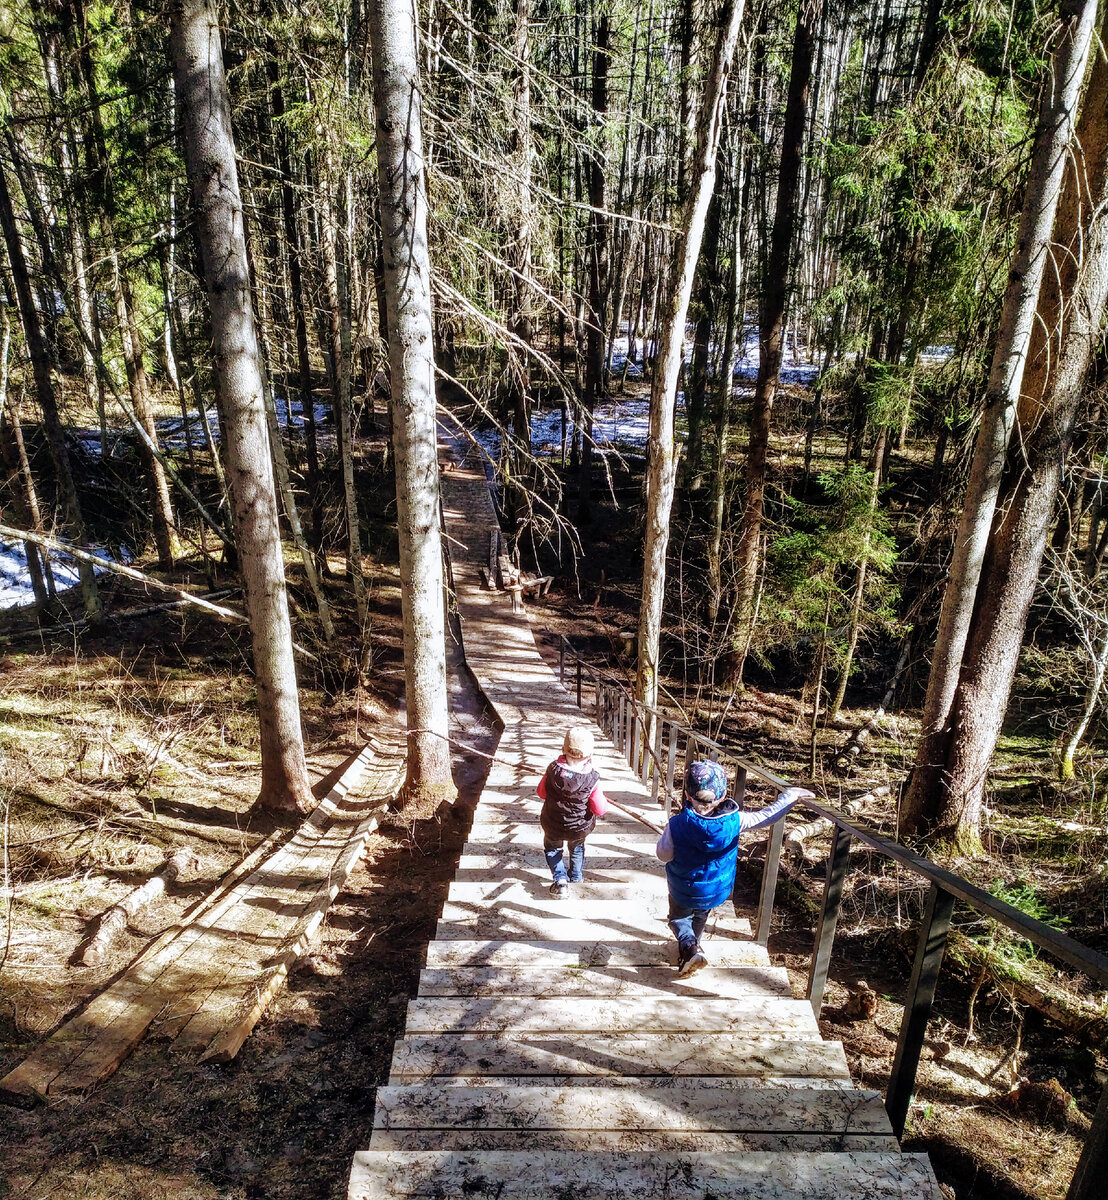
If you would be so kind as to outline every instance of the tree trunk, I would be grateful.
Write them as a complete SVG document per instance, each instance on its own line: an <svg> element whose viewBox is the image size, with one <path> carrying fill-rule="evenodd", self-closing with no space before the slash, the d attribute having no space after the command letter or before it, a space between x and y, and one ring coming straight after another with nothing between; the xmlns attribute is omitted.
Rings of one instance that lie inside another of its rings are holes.
<svg viewBox="0 0 1108 1200"><path fill-rule="evenodd" d="M759 369L751 409L746 488L737 555L737 645L749 646L753 633L753 607L759 567L759 550L765 491L771 417L782 359L791 256L813 54L814 26L820 11L819 0L801 0L795 29L788 94L783 127L781 159L775 213L764 280L761 320ZM741 682L745 650L735 672L736 682Z"/></svg>
<svg viewBox="0 0 1108 1200"><path fill-rule="evenodd" d="M9 393L9 359L11 328L7 304L0 305L0 319L2 323L2 345L0 349L0 413L7 413L9 430L3 440L3 458L11 483L11 493L13 504L22 524L31 526L36 532L41 532L41 520L18 410ZM44 554L41 558L39 548L29 541L24 541L23 545L36 606L41 611L49 601L51 592L47 587L44 566L49 570Z"/></svg>
<svg viewBox="0 0 1108 1200"><path fill-rule="evenodd" d="M346 311L346 292L343 268L339 255L338 224L332 197L338 194L338 180L334 169L332 148L325 143L322 168L323 202L321 226L331 355L336 427L338 431L344 490L344 506L346 519L348 571L353 586L360 636L367 628L366 592L362 569L359 522L353 468L353 434L351 418L351 360L349 326Z"/></svg>
<svg viewBox="0 0 1108 1200"><path fill-rule="evenodd" d="M269 42L269 77L275 129L277 164L281 177L282 214L286 244L289 287L288 306L292 314L297 360L301 413L304 424L307 455L307 480L310 497L311 525L311 544L316 553L321 551L323 521L322 490L319 483L319 457L311 378L311 367L306 319L307 301L304 288L302 262L303 255L297 194L292 176L283 90L280 85L276 42Z"/></svg>
<svg viewBox="0 0 1108 1200"><path fill-rule="evenodd" d="M715 460L713 465L710 504L711 533L709 543L707 573L708 577L707 613L709 624L714 627L718 618L722 595L721 554L726 492L726 470L736 355L738 344L738 331L741 319L740 300L742 289L742 264L741 213L735 212L734 217L734 232L732 246L732 269L729 287L724 350L721 373L718 383ZM741 194L741 187L736 190L736 195Z"/></svg>
<svg viewBox="0 0 1108 1200"><path fill-rule="evenodd" d="M1011 267L976 444L936 634L936 643L921 722L921 738L902 814L902 827L911 834L950 824L950 793L946 782L947 753L954 730L953 710L979 592L979 585L1011 433L1015 423L1025 365L1039 301L1040 285L1050 253L1050 243L1096 13L1096 0L1062 0L1063 29L1043 96L1014 259ZM975 802L968 798L956 823L960 829L973 830ZM973 792L979 800L984 781L982 772ZM985 608L995 609L995 596L985 598ZM991 736L982 729L982 745ZM1017 621L1021 637L1024 618Z"/></svg>
<svg viewBox="0 0 1108 1200"><path fill-rule="evenodd" d="M219 28L212 0L176 0L172 7L171 51L179 100L186 166L194 204L196 233L211 310L214 374L227 431L227 455L235 509L237 546L252 637L258 693L262 782L257 807L288 814L308 811L313 801L304 752L272 468L269 455L258 347L251 301L241 202Z"/></svg>
<svg viewBox="0 0 1108 1200"><path fill-rule="evenodd" d="M604 392L605 328L604 298L609 270L608 223L606 212L607 164L601 135L588 165L589 234L587 247L588 297L585 333L585 377L583 403L585 411L585 429L582 435L577 518L580 523L587 523L591 518L592 429L593 414ZM592 91L592 106L595 123L602 128L607 117L610 19L606 10L598 18L594 41Z"/></svg>
<svg viewBox="0 0 1108 1200"><path fill-rule="evenodd" d="M372 0L367 5L370 35L389 340L408 730L408 789L447 792L451 787L445 660L445 638L430 274L421 118L421 95L416 52L416 31L411 0Z"/></svg>
<svg viewBox="0 0 1108 1200"><path fill-rule="evenodd" d="M706 78L699 120L699 142L682 223L683 236L673 248L658 361L652 382L649 420L643 586L638 629L637 695L645 705L655 708L657 699L660 638L664 600L669 527L677 469L673 430L677 387L683 359L683 337L696 264L699 257L707 213L715 186L717 154L723 119L727 82L744 10L744 0L728 0L720 19L718 39Z"/></svg>
<svg viewBox="0 0 1108 1200"><path fill-rule="evenodd" d="M914 830L951 841L966 853L980 849L980 816L986 777L1006 709L1074 426L1085 391L1086 378L1101 331L1108 284L1108 72L1103 55L1097 56L1078 127L1075 151L1058 211L1051 257L1057 265L1043 280L1018 413L1021 436L1012 440L960 672L937 772L937 794L911 812Z"/></svg>
<svg viewBox="0 0 1108 1200"><path fill-rule="evenodd" d="M32 292L26 260L4 172L0 168L0 222L7 249L20 316L31 364L37 398L42 411L60 501L70 536L80 545L89 545L80 503L73 477L52 379L50 359ZM103 610L93 569L86 563L78 563L86 619L95 624L102 620Z"/></svg>

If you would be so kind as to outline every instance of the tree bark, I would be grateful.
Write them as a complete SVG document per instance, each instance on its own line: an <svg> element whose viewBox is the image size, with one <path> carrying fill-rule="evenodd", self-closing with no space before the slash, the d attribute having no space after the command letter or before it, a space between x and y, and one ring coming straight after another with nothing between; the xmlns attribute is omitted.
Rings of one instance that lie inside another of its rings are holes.
<svg viewBox="0 0 1108 1200"><path fill-rule="evenodd" d="M912 830L950 841L969 854L979 850L980 815L988 769L1006 710L1074 425L1084 396L1086 378L1101 331L1108 289L1108 76L1103 55L1096 56L1055 226L1054 247L1047 247L1057 267L1043 279L1018 412L1021 436L1012 440L976 597L976 603L944 739L929 739L943 751L936 772L929 759L927 774L938 777L928 806L911 809Z"/></svg>
<svg viewBox="0 0 1108 1200"><path fill-rule="evenodd" d="M1096 0L1062 0L1062 30L1043 95L1025 199L978 433L936 635L936 643L921 722L921 740L902 812L902 827L911 834L941 827L964 830L967 847L973 849L975 818L984 782L983 769L955 819L951 806L947 759L956 721L953 712L963 664L973 653L966 650L979 593L996 620L1005 610L995 607L996 596L984 596L979 585L1012 430L1015 424L1021 389L1064 172L1068 158L1097 6ZM1018 628L1017 648L1026 614L1021 619L1012 612ZM981 728L982 746L995 735ZM1006 603L1023 604L1013 595ZM1002 690L1006 701L1010 681Z"/></svg>
<svg viewBox="0 0 1108 1200"><path fill-rule="evenodd" d="M252 637L258 694L262 783L256 806L264 810L290 814L308 811L313 801L305 760L272 467L269 455L258 347L251 300L241 201L219 27L212 0L175 0L171 12L171 50L179 102L187 172L194 204L196 234L211 308L214 374L227 429L227 457L236 518L236 540Z"/></svg>
<svg viewBox="0 0 1108 1200"><path fill-rule="evenodd" d="M677 469L673 429L677 387L683 359L683 339L693 280L716 178L716 162L724 113L726 88L744 9L744 0L728 0L720 19L718 39L706 78L699 120L699 142L682 223L683 237L675 244L670 269L658 361L652 382L649 421L643 585L638 628L637 694L643 703L653 709L657 700L660 636L664 600L669 528Z"/></svg>
<svg viewBox="0 0 1108 1200"><path fill-rule="evenodd" d="M801 0L796 22L782 138L781 160L774 218L764 279L761 319L759 368L751 410L744 507L740 525L737 558L737 645L748 648L753 632L753 607L759 567L759 554L772 412L782 359L791 256L812 65L815 23L820 13L820 0ZM734 676L740 682L744 663L740 660Z"/></svg>
<svg viewBox="0 0 1108 1200"><path fill-rule="evenodd" d="M81 508L72 472L52 379L49 353L42 331L31 287L29 272L5 174L0 166L0 222L7 250L18 307L31 364L36 394L42 413L61 506L71 537L80 545L89 545ZM94 573L88 563L79 563L80 583L86 618L94 625L102 619L103 609Z"/></svg>
<svg viewBox="0 0 1108 1200"><path fill-rule="evenodd" d="M588 302L586 310L584 395L585 423L581 444L577 518L580 523L591 521L592 428L593 414L604 392L605 328L604 298L609 270L609 235L607 214L607 165L602 132L588 165L589 234L586 249L588 288ZM598 18L594 41L592 89L592 106L594 118L601 131L607 118L608 100L608 71L610 60L610 16L605 10Z"/></svg>
<svg viewBox="0 0 1108 1200"><path fill-rule="evenodd" d="M306 318L307 302L303 280L303 248L300 233L299 205L292 175L288 133L285 122L285 103L278 70L277 45L269 42L269 75L275 132L277 165L281 178L282 215L286 245L289 287L288 306L292 314L297 360L301 413L304 424L307 455L307 479L310 496L311 526L311 543L316 554L321 551L323 522L322 493L319 483L319 457L311 378L311 367Z"/></svg>
<svg viewBox="0 0 1108 1200"><path fill-rule="evenodd" d="M346 313L346 292L344 271L339 252L338 224L333 198L339 191L331 146L325 141L322 172L323 187L321 225L327 305L330 355L332 363L335 421L339 436L347 536L348 571L352 582L360 634L367 629L366 591L362 569L359 522L354 481L353 434L351 416L351 355L349 325Z"/></svg>
<svg viewBox="0 0 1108 1200"><path fill-rule="evenodd" d="M421 117L421 95L416 52L416 19L413 0L371 0L366 6L370 34L389 339L394 451L395 455L408 736L408 789L447 792L451 787L445 660L445 641L430 270Z"/></svg>

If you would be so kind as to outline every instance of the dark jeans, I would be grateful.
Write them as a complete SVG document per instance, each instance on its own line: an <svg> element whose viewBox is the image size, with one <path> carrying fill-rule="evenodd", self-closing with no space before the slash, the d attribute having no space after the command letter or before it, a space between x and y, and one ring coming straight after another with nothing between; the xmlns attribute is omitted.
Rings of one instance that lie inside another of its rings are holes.
<svg viewBox="0 0 1108 1200"><path fill-rule="evenodd" d="M552 840L544 836L544 853L555 883L580 882L583 877L585 839L574 841L570 840L564 843L568 847L570 864L568 875L563 858L563 842Z"/></svg>
<svg viewBox="0 0 1108 1200"><path fill-rule="evenodd" d="M676 937L683 956L689 954L699 944L711 910L688 908L679 904L670 895L668 916L670 928Z"/></svg>

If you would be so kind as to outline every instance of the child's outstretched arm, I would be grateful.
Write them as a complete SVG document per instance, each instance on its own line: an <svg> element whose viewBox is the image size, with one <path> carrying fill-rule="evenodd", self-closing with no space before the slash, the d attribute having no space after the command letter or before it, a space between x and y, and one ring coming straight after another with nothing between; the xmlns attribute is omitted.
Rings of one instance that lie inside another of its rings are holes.
<svg viewBox="0 0 1108 1200"><path fill-rule="evenodd" d="M668 821L656 845L656 855L662 863L666 863L670 862L674 859L675 850L670 831L670 825Z"/></svg>
<svg viewBox="0 0 1108 1200"><path fill-rule="evenodd" d="M746 832L769 824L781 817L800 799L815 799L815 793L802 787L790 787L781 793L771 805L759 810L740 812L740 830Z"/></svg>

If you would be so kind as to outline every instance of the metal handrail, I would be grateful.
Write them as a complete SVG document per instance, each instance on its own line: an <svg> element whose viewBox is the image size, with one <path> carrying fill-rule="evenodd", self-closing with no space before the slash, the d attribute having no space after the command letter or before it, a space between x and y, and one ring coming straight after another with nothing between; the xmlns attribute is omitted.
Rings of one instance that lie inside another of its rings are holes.
<svg viewBox="0 0 1108 1200"><path fill-rule="evenodd" d="M816 800L803 799L797 804L832 822L833 833L820 914L809 970L807 996L817 1017L821 1010L851 843L856 839L930 882L898 1041L885 1102L894 1131L899 1138L903 1133L955 903L960 901L1108 988L1108 957L1035 919L956 874ZM667 817L674 785L677 745L684 736L686 761L702 746L712 758L725 758L736 764L735 799L741 804L748 775L782 790L790 784L725 744L701 734L655 708L642 704L620 677L585 662L564 636L560 634L559 671L564 686L567 653L575 663L577 703L581 708L583 676L592 676L596 721L609 731L645 784L652 775L656 800L660 794L663 770ZM1108 1169L1108 1090L1105 1086L1066 1200L1094 1200ZM764 946L768 941L785 824L779 820L770 827L754 936ZM663 730L669 726L667 763L662 765ZM627 711L635 725L634 737L628 728Z"/></svg>

